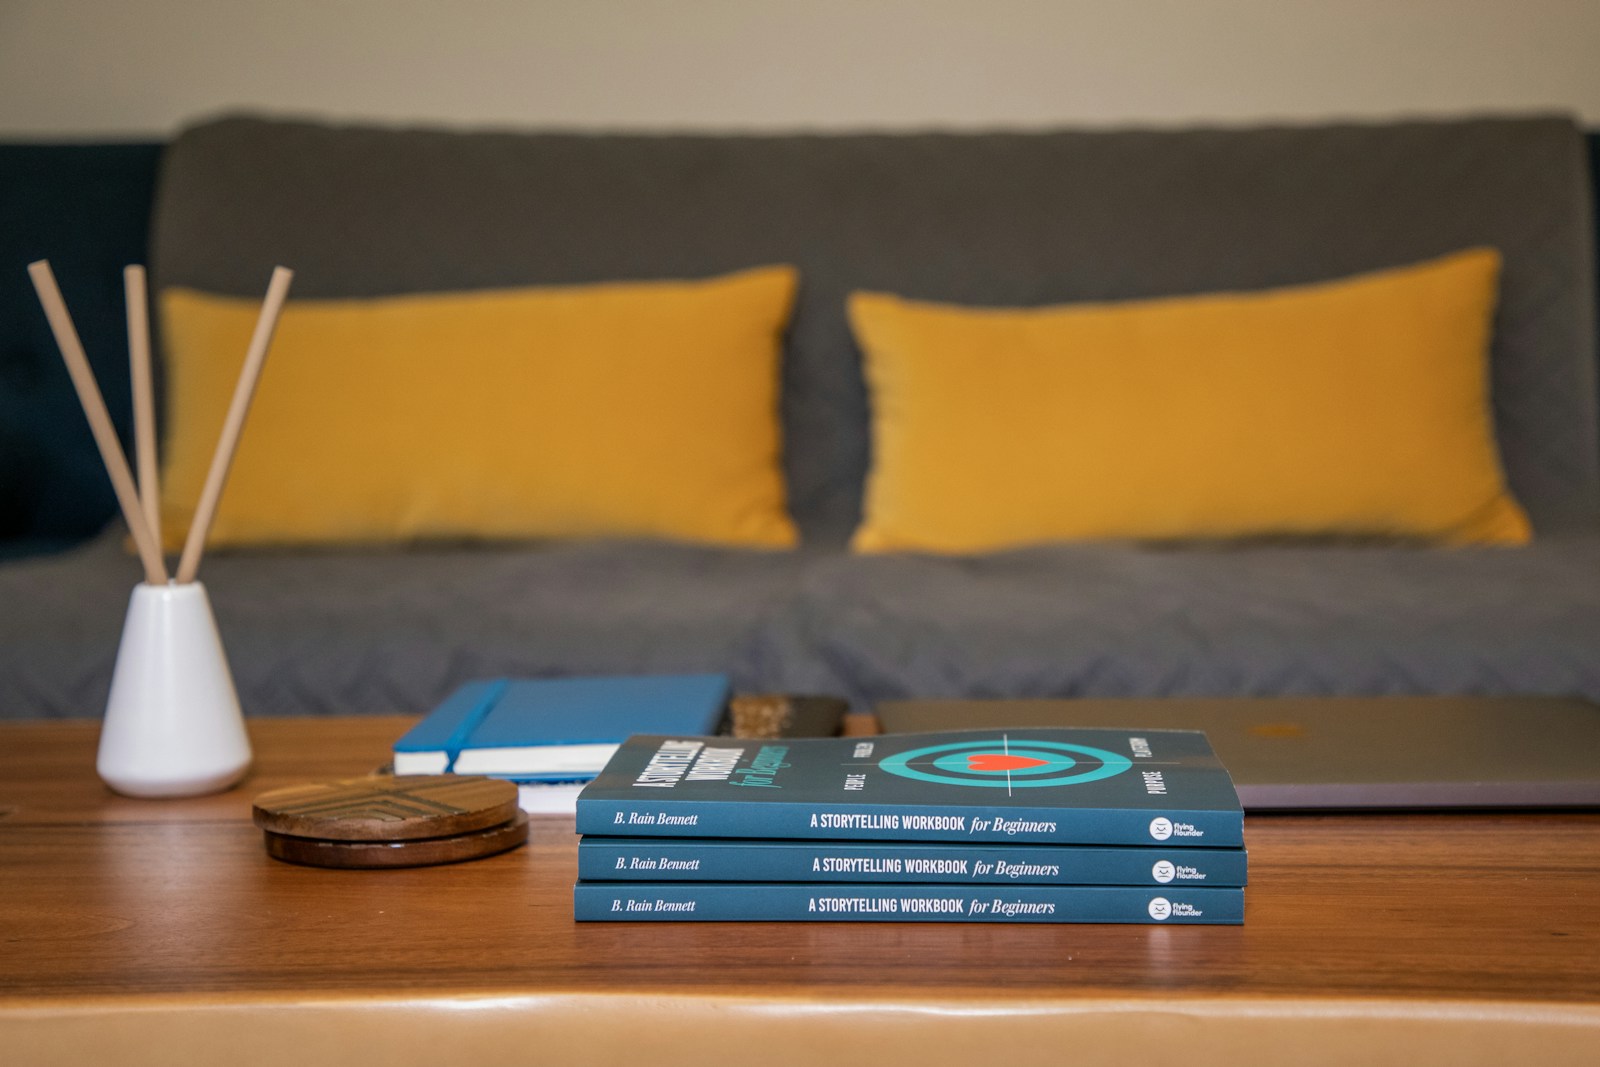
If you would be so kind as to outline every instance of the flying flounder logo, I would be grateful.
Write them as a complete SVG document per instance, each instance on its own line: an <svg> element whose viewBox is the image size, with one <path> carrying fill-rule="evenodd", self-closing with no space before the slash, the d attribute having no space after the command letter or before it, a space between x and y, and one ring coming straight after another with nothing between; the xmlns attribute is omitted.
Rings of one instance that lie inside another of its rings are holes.
<svg viewBox="0 0 1600 1067"><path fill-rule="evenodd" d="M929 746L885 757L878 765L890 774L921 781L981 788L1020 789L1080 784L1111 777L1131 769L1132 760L1115 752L1084 745L1040 740L1013 740L1003 736Z"/></svg>

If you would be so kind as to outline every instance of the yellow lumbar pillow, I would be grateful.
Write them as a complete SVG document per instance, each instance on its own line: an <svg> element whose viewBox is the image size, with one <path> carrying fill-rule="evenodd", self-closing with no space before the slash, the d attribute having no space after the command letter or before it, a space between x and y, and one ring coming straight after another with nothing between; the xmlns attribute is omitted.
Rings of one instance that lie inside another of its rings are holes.
<svg viewBox="0 0 1600 1067"><path fill-rule="evenodd" d="M652 537L766 548L791 547L798 537L785 508L778 416L780 341L796 293L797 271L787 266L756 269L710 280L630 283L288 303L282 316L209 542L217 545L393 542L437 538ZM162 297L169 402L162 516L165 543L177 548L191 518L259 307L257 302L176 289Z"/></svg>
<svg viewBox="0 0 1600 1067"><path fill-rule="evenodd" d="M1493 249L1472 249L1425 263L1324 283L1265 291L1027 309L976 309L915 302L887 295L855 293L848 304L872 399L874 453L856 550L967 553L1059 540L1227 538L1256 535L1343 535L1418 538L1447 543L1523 544L1531 537L1528 519L1506 489L1493 432L1486 362L1501 259Z"/></svg>

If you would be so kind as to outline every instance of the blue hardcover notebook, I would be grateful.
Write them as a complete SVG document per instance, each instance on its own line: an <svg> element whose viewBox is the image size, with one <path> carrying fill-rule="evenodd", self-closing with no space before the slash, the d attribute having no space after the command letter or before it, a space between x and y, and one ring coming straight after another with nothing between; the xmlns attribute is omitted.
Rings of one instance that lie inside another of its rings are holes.
<svg viewBox="0 0 1600 1067"><path fill-rule="evenodd" d="M484 680L465 684L395 743L395 774L481 774L527 781L571 781L592 778L630 734L672 732L707 735L718 730L729 695L729 680L718 674Z"/></svg>
<svg viewBox="0 0 1600 1067"><path fill-rule="evenodd" d="M577 797L577 831L585 835L952 841L1017 844L1092 844L1219 848L1241 848L1243 817L1232 781L1201 732L1088 729L998 729L866 737L753 740L676 735L632 737Z"/></svg>

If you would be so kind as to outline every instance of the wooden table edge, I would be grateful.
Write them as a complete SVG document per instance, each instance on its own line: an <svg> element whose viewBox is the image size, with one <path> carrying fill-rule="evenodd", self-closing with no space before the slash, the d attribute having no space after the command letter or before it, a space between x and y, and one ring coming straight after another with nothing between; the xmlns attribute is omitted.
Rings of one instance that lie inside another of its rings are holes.
<svg viewBox="0 0 1600 1067"><path fill-rule="evenodd" d="M574 991L542 994L490 989L446 996L404 992L376 995L222 993L51 998L9 997L0 1002L0 1046L21 1054L15 1062L42 1065L81 1063L101 1052L120 1063L164 1065L227 1050L234 1067L273 1063L376 1062L416 1065L537 1051L540 1062L634 1062L704 1066L707 1047L761 1049L764 1064L913 1062L983 1062L1004 1046L1008 1067L1058 1063L1069 1048L1075 1064L1126 1063L1132 1048L1181 1048L1185 1065L1267 1062L1288 1048L1298 1064L1405 1063L1409 1067L1470 1062L1512 1062L1536 1051L1540 1064L1590 1063L1600 1037L1600 1003L1417 998L1213 996L1099 993L1056 998L942 992L933 997L795 995Z"/></svg>

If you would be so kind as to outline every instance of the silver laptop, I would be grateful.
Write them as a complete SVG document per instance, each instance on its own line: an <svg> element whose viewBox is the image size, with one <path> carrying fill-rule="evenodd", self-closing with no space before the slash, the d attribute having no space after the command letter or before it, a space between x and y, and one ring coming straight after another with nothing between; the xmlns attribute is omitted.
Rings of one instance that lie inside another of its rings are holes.
<svg viewBox="0 0 1600 1067"><path fill-rule="evenodd" d="M1600 807L1600 706L1576 699L1533 697L1431 697L1307 698L1106 699L885 702L875 710L883 733L999 727L1066 726L1202 730L1230 773L1246 811L1293 810Z"/></svg>

